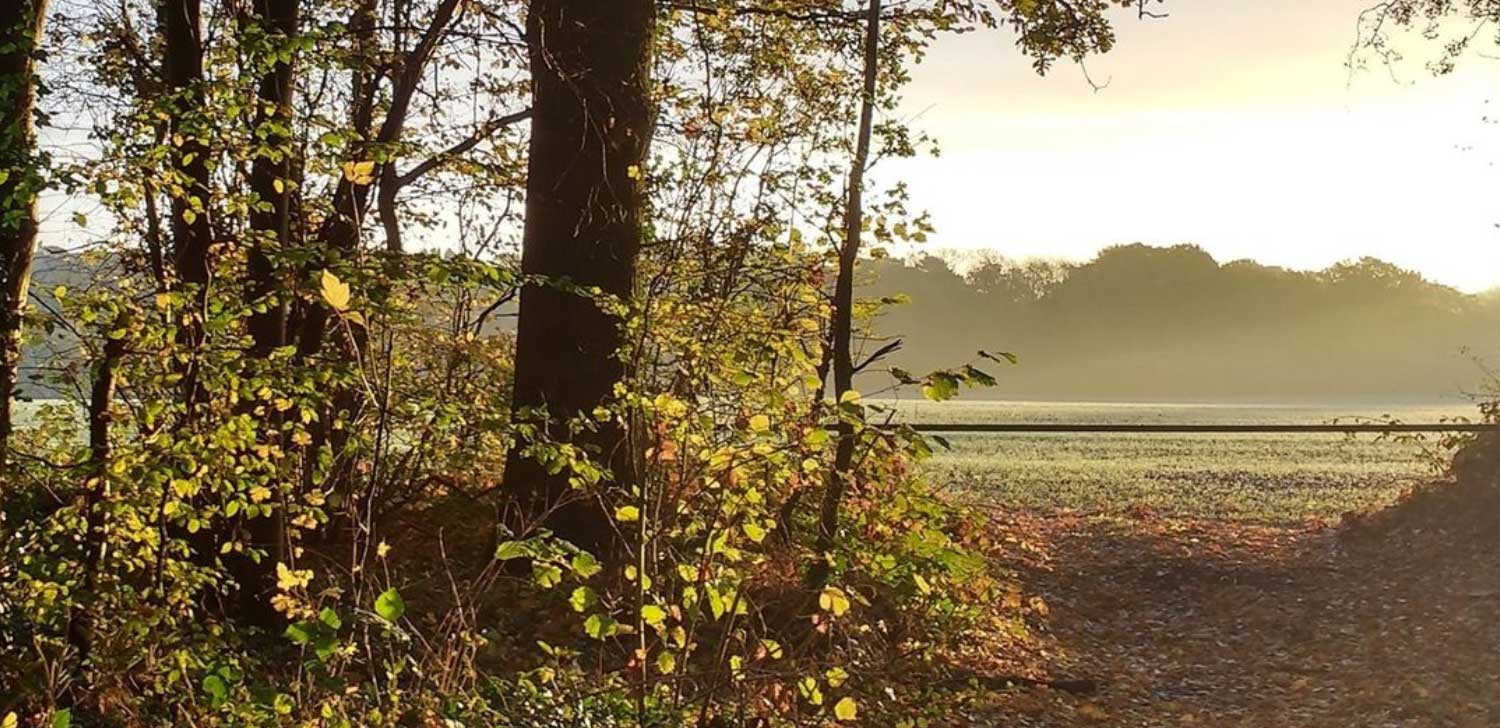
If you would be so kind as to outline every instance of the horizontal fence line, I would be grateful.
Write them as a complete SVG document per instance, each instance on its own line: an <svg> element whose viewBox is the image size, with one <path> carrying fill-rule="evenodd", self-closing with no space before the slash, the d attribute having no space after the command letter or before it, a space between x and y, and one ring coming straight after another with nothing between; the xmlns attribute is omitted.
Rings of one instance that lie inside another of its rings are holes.
<svg viewBox="0 0 1500 728"><path fill-rule="evenodd" d="M921 433L1153 433L1176 434L1211 433L1376 433L1381 434L1471 432L1500 432L1500 425L1492 424L1431 423L1423 424L1313 424L1309 425L1255 424L1196 425L1176 424L1005 424L999 423L973 424L943 423L939 424L911 424L912 429Z"/></svg>

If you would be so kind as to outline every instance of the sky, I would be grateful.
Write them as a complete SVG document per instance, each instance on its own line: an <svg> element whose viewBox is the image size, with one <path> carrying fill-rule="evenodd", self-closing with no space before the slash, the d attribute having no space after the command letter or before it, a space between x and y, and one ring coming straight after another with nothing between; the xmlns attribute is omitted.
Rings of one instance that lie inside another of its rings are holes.
<svg viewBox="0 0 1500 728"><path fill-rule="evenodd" d="M1198 244L1222 261L1245 258L1296 269L1314 269L1369 254L1421 272L1430 278L1474 293L1500 284L1500 127L1484 121L1500 79L1500 60L1471 54L1452 76L1436 78L1423 66L1438 49L1416 37L1403 40L1406 60L1351 73L1346 62L1356 36L1356 19L1372 0L1168 0L1166 18L1139 20L1132 12L1118 15L1116 49L1087 63L1088 77L1107 87L1095 92L1077 65L1061 63L1040 79L1002 30L941 39L916 71L901 112L940 143L941 156L879 162L874 178L908 183L914 207L929 211L937 228L928 248L994 249L1005 256L1086 259L1108 244Z"/></svg>

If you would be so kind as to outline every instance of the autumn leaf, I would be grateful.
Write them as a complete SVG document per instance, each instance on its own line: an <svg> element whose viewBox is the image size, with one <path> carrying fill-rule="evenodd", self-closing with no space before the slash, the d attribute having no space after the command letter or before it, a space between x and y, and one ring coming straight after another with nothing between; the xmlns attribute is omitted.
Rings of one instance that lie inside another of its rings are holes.
<svg viewBox="0 0 1500 728"><path fill-rule="evenodd" d="M834 713L836 718L841 721L853 721L857 716L857 703L850 697L844 697L838 701L834 707Z"/></svg>
<svg viewBox="0 0 1500 728"><path fill-rule="evenodd" d="M374 179L375 162L371 161L355 162L351 161L343 164L343 174L345 179L354 184L363 186L371 184Z"/></svg>
<svg viewBox="0 0 1500 728"><path fill-rule="evenodd" d="M320 276L321 294L326 303L336 311L342 312L346 310L350 302L351 294L349 286L329 271L324 270Z"/></svg>

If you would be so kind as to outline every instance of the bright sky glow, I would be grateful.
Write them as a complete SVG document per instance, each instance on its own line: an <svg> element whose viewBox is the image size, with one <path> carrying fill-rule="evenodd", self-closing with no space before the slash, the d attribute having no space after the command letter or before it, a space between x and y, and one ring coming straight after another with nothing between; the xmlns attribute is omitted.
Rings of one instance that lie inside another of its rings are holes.
<svg viewBox="0 0 1500 728"><path fill-rule="evenodd" d="M1414 38L1405 44L1409 59L1389 70L1377 64L1351 76L1344 62L1355 38L1356 18L1371 0L1172 0L1167 19L1140 21L1122 14L1116 50L1088 64L1089 77L1108 87L1095 93L1076 66L1060 64L1045 78L1037 78L1003 32L942 39L915 74L904 111L941 144L943 156L880 163L877 179L908 181L915 207L932 211L938 231L928 244L933 248L992 249L1009 256L1090 257L1102 247L1116 243L1199 244L1222 261L1243 258L1305 270L1364 255L1378 256L1469 292L1500 286L1500 128L1483 121L1500 79L1500 60L1471 55L1453 76L1435 79L1422 65L1437 49Z"/></svg>

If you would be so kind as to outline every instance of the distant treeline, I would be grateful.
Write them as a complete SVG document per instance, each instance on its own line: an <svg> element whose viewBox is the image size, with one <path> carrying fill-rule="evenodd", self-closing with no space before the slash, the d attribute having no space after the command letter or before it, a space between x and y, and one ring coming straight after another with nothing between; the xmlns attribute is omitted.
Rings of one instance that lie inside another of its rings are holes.
<svg viewBox="0 0 1500 728"><path fill-rule="evenodd" d="M1324 400L1433 400L1472 392L1487 378L1478 362L1500 355L1500 294L1468 295L1381 260L1366 258L1309 273L1240 260L1221 264L1197 246L1157 247L1135 244L1108 248L1087 263L989 258L957 272L946 258L867 260L862 295L872 298L904 297L908 302L891 306L873 323L877 336L903 339L901 350L881 362L917 373L969 362L979 349L1012 352L1021 357L1019 366L987 365L1000 385L975 395L1005 398L1293 401ZM867 374L866 391L882 386Z"/></svg>

